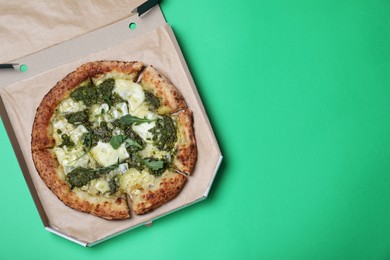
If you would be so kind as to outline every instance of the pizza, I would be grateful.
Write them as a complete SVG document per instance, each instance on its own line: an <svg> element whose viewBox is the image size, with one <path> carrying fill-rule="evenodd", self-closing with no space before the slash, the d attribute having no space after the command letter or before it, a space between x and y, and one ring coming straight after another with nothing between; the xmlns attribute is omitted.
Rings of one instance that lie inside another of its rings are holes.
<svg viewBox="0 0 390 260"><path fill-rule="evenodd" d="M133 214L137 215L145 214L175 198L184 187L189 175L193 172L198 157L193 125L193 115L182 95L169 79L152 66L138 61L127 62L123 61L108 61L104 60L85 63L59 81L43 98L37 109L32 128L31 143L32 158L38 173L45 184L64 204L75 210L91 214L106 219L128 219Z"/></svg>

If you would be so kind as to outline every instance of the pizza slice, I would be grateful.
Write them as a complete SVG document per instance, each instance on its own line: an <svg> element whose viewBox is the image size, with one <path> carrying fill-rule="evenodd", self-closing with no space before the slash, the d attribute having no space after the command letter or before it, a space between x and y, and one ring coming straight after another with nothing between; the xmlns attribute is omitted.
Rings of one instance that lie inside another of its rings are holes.
<svg viewBox="0 0 390 260"><path fill-rule="evenodd" d="M84 190L70 186L66 176L63 169L59 164L55 157L55 155L49 148L44 150L35 150L33 153L33 157L36 167L39 172L41 177L45 183L60 200L66 205L76 210L89 213L106 219L123 219L131 217L125 196L95 196L91 193ZM82 177L78 176L80 180Z"/></svg>
<svg viewBox="0 0 390 260"><path fill-rule="evenodd" d="M167 114L171 114L188 107L183 97L176 87L172 84L170 80L156 70L153 66L149 65L143 71L141 77L140 83L145 90L153 95L159 99L159 104L157 107L157 111L159 115Z"/></svg>

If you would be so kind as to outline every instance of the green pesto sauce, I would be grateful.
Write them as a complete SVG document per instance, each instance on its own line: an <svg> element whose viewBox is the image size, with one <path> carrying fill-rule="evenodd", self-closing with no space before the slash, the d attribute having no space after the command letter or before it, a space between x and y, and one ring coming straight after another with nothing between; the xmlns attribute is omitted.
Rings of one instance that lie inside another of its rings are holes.
<svg viewBox="0 0 390 260"><path fill-rule="evenodd" d="M163 116L163 117L158 119L155 127L149 130L153 135L153 141L157 148L161 150L165 150L168 151L172 150L177 139L176 133L176 129L173 121L171 117L167 116Z"/></svg>
<svg viewBox="0 0 390 260"><path fill-rule="evenodd" d="M89 183L89 182L102 176L105 176L111 171L118 167L118 165L117 164L102 168L92 169L82 167L78 167L73 170L66 175L66 178L72 188L77 187L81 187ZM112 183L110 186L111 192L111 193L115 193L117 189L117 187L112 186L112 190L111 187ZM110 180L109 179L109 184L110 184Z"/></svg>
<svg viewBox="0 0 390 260"><path fill-rule="evenodd" d="M61 149L64 145L65 146L69 148L73 147L74 145L74 143L67 134L62 134L61 136L62 142L59 146Z"/></svg>
<svg viewBox="0 0 390 260"><path fill-rule="evenodd" d="M97 172L91 169L80 167L79 167L69 172L66 176L66 178L72 188L77 187L81 187L87 184L94 179L97 179L99 176Z"/></svg>
<svg viewBox="0 0 390 260"><path fill-rule="evenodd" d="M97 87L97 103L105 103L111 106L113 105L112 96L112 92L115 86L115 80L111 78L105 80L99 85Z"/></svg>
<svg viewBox="0 0 390 260"><path fill-rule="evenodd" d="M100 140L103 142L109 142L112 136L112 128L111 130L106 122L101 122L99 126L92 129L92 146L96 146L99 140Z"/></svg>
<svg viewBox="0 0 390 260"><path fill-rule="evenodd" d="M70 113L65 115L65 117L69 123L74 124L79 124L83 123L88 122L89 117L88 116L86 112L87 111L80 111L78 112Z"/></svg>
<svg viewBox="0 0 390 260"><path fill-rule="evenodd" d="M110 190L111 195L112 194L114 194L118 191L119 185L119 180L120 182L119 176L116 175L108 181L109 186Z"/></svg>
<svg viewBox="0 0 390 260"><path fill-rule="evenodd" d="M105 103L111 106L117 103L125 101L114 93L113 95L113 90L115 86L115 80L112 78L110 78L105 80L96 87L93 82L89 81L86 85L81 86L71 93L70 97L76 102L82 101L88 108L94 104L100 104Z"/></svg>
<svg viewBox="0 0 390 260"><path fill-rule="evenodd" d="M146 91L145 92L145 101L153 111L160 107L160 102L159 98L156 97L153 93Z"/></svg>
<svg viewBox="0 0 390 260"><path fill-rule="evenodd" d="M97 103L97 98L98 96L97 89L91 80L89 83L85 85L78 88L70 94L70 97L76 102L82 101L87 107Z"/></svg>

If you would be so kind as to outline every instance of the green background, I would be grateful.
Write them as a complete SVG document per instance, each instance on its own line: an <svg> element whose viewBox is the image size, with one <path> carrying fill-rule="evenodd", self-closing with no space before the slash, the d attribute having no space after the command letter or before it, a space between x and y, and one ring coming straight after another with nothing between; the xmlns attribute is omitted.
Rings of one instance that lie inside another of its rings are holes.
<svg viewBox="0 0 390 260"><path fill-rule="evenodd" d="M0 126L0 160L2 179L0 183L1 210L0 241L0 259L81 259L390 259L390 27L390 0L266 1L182 1L164 0L161 5L164 15L176 34L194 78L220 145L224 158L208 199L156 221L151 228L141 227L91 248L85 248L45 231L33 202L2 124Z"/></svg>

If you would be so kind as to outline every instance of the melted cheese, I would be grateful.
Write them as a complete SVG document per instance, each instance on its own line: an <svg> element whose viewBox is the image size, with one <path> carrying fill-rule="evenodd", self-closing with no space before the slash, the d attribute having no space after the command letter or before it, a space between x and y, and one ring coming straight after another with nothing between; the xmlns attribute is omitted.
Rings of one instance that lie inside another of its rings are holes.
<svg viewBox="0 0 390 260"><path fill-rule="evenodd" d="M120 189L124 191L128 194L131 195L135 195L139 194L142 189L145 188L151 188L155 185L157 181L156 177L146 172L142 171L141 172L134 168L130 168L127 172L123 174L120 180Z"/></svg>
<svg viewBox="0 0 390 260"><path fill-rule="evenodd" d="M129 108L129 112L136 111L138 108L143 102L145 98L145 94L141 86L140 85L129 80L121 79L116 79L115 83L115 87L113 91L113 92L117 93L120 97L128 101Z"/></svg>
<svg viewBox="0 0 390 260"><path fill-rule="evenodd" d="M95 181L94 188L98 191L102 193L104 193L110 191L110 189L108 181L103 179L99 179Z"/></svg>
<svg viewBox="0 0 390 260"><path fill-rule="evenodd" d="M117 160L122 161L130 156L129 155L127 151L124 144L120 144L122 145L117 149L114 149L111 145L110 143L106 143L99 141L97 145L91 149L89 153L90 153L93 158L97 161L100 166L106 167L114 164L118 162L119 161Z"/></svg>
<svg viewBox="0 0 390 260"><path fill-rule="evenodd" d="M62 143L61 135L63 134L65 134L69 135L69 133L73 131L75 128L72 124L68 123L66 119L65 118L55 117L52 123L53 131L53 138L54 138L57 145L58 145ZM60 132L59 134L57 131L58 129Z"/></svg>
<svg viewBox="0 0 390 260"><path fill-rule="evenodd" d="M85 153L82 147L74 148L69 149L65 146L61 148L60 147L56 147L53 149L58 161L61 166L63 166L65 174L69 173L69 172L78 167L94 167L94 164L89 155Z"/></svg>
<svg viewBox="0 0 390 260"><path fill-rule="evenodd" d="M155 126L155 122L150 122L152 123L145 123L138 125L133 125L133 129L144 141L149 142L151 141L153 136L151 132L148 131L153 128Z"/></svg>
<svg viewBox="0 0 390 260"><path fill-rule="evenodd" d="M98 126L102 121L108 122L112 122L129 113L128 110L127 104L125 102L121 102L116 104L110 108L108 104L104 103L105 104L96 104L92 105L90 109L89 114L90 121L97 123Z"/></svg>
<svg viewBox="0 0 390 260"><path fill-rule="evenodd" d="M152 132L148 131L155 127L156 124L155 121L151 121L153 122L139 124L139 125L134 124L132 127L133 130L146 142L151 142L152 140L153 135ZM157 115L151 112L149 112L146 116L147 119L156 119L157 117Z"/></svg>
<svg viewBox="0 0 390 260"><path fill-rule="evenodd" d="M60 113L72 113L81 111L87 108L86 107L83 103L84 102L77 102L73 101L73 99L69 97L61 102L59 105L58 109Z"/></svg>
<svg viewBox="0 0 390 260"><path fill-rule="evenodd" d="M82 146L82 136L89 131L88 130L88 129L82 125L78 125L76 129L72 130L69 134L70 134L71 141L72 140L76 146Z"/></svg>
<svg viewBox="0 0 390 260"><path fill-rule="evenodd" d="M145 158L148 157L153 157L159 159L167 159L169 162L171 158L171 157L169 152L165 151L161 151L156 148L153 144L149 143L147 143L146 147L142 150L140 152L141 157Z"/></svg>

